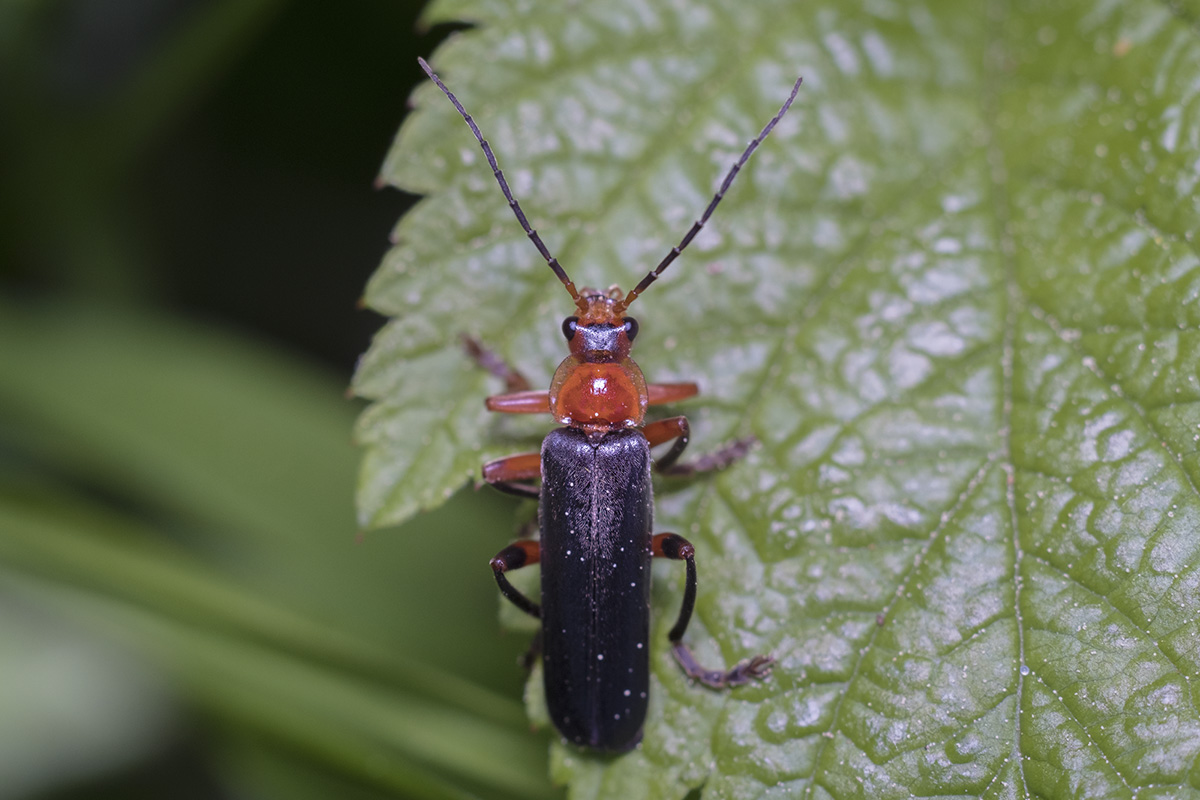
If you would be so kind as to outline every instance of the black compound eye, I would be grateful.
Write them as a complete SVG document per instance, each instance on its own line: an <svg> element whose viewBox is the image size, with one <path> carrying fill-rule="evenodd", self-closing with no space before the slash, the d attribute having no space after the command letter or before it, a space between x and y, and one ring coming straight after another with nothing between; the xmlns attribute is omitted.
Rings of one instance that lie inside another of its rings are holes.
<svg viewBox="0 0 1200 800"><path fill-rule="evenodd" d="M571 341L574 337L578 326L579 317L572 316L565 319L562 324L562 331L567 341Z"/></svg>
<svg viewBox="0 0 1200 800"><path fill-rule="evenodd" d="M634 340L637 335L639 328L637 321L631 317L624 317L624 328L627 339L631 342Z"/></svg>

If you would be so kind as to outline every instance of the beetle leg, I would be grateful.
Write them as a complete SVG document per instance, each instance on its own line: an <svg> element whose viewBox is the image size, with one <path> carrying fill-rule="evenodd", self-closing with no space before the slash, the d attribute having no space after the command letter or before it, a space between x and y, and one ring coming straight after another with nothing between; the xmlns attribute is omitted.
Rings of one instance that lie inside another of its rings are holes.
<svg viewBox="0 0 1200 800"><path fill-rule="evenodd" d="M476 363L493 375L503 379L508 393L487 397L486 404L488 410L506 413L550 413L550 408L548 391L530 390L530 384L523 374L507 363L500 355L489 349L472 337L463 334L461 339L465 351Z"/></svg>
<svg viewBox="0 0 1200 800"><path fill-rule="evenodd" d="M642 429L651 447L675 439L672 448L656 462L656 468L662 475L683 476L722 469L743 457L757 440L753 436L733 440L714 452L704 455L692 462L684 464L675 463L689 442L690 434L690 426L685 416L678 416L650 423Z"/></svg>
<svg viewBox="0 0 1200 800"><path fill-rule="evenodd" d="M667 384L647 384L649 406L676 402L699 394L699 386L695 383L671 383Z"/></svg>
<svg viewBox="0 0 1200 800"><path fill-rule="evenodd" d="M747 436L729 441L716 450L701 456L694 461L684 464L677 464L670 468L666 474L675 475L688 475L705 472L722 470L744 457L758 440L753 436Z"/></svg>
<svg viewBox="0 0 1200 800"><path fill-rule="evenodd" d="M677 621L667 636L672 643L674 656L688 677L715 689L726 688L765 678L770 672L775 659L768 655L759 655L743 661L728 670L707 670L698 663L690 649L682 640L694 609L696 594L696 572L693 544L673 532L655 535L652 541L653 556L686 561L687 575L683 602Z"/></svg>
<svg viewBox="0 0 1200 800"><path fill-rule="evenodd" d="M489 396L485 402L486 408L491 411L505 413L530 414L537 414L550 413L549 391L543 390L535 390L533 391L523 391L506 394Z"/></svg>
<svg viewBox="0 0 1200 800"><path fill-rule="evenodd" d="M464 334L461 338L462 345L468 356L484 369L493 375L504 380L506 388L509 393L523 392L530 389L529 381L515 368L510 365L498 354L484 346L479 340Z"/></svg>
<svg viewBox="0 0 1200 800"><path fill-rule="evenodd" d="M494 460L483 465L482 474L484 480L500 491L522 497L537 499L540 495L539 487L527 482L540 477L541 466L539 453L525 453Z"/></svg>
<svg viewBox="0 0 1200 800"><path fill-rule="evenodd" d="M505 572L540 562L540 545L538 541L525 539L515 542L504 549L490 561L498 585L503 595L518 608L536 618L541 618L541 607L512 586L505 576Z"/></svg>
<svg viewBox="0 0 1200 800"><path fill-rule="evenodd" d="M655 465L659 472L666 474L674 474L672 470L681 468L675 463L689 442L690 434L690 426L685 416L676 416L647 424L642 430L651 447L673 440L674 444L668 452L656 461Z"/></svg>

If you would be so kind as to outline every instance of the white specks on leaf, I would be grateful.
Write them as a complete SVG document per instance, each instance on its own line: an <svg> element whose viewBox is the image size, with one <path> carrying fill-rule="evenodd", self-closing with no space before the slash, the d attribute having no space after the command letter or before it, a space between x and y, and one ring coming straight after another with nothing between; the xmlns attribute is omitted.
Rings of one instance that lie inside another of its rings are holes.
<svg viewBox="0 0 1200 800"><path fill-rule="evenodd" d="M827 51L840 71L848 75L855 75L860 71L860 65L858 55L850 42L838 33L831 32L826 34L823 40Z"/></svg>

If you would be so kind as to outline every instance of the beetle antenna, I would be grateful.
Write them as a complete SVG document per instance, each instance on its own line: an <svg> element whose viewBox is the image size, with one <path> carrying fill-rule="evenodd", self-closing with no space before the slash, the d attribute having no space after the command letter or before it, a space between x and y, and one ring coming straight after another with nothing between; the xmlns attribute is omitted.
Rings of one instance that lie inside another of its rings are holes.
<svg viewBox="0 0 1200 800"><path fill-rule="evenodd" d="M691 242L707 222L740 171L758 147L787 112L797 95L804 78L800 76L795 83L789 96L778 112L765 126L756 138L751 141L737 161L725 176L718 190L704 212L682 239L650 273L616 305L615 313L620 314L666 270Z"/></svg>
<svg viewBox="0 0 1200 800"><path fill-rule="evenodd" d="M520 205L511 192L503 173L499 167L490 145L482 135L478 126L459 101L422 57L418 57L418 63L428 76L448 98L468 125L482 149L497 181L507 201L528 237L532 242L558 278L563 284L581 310L586 308L586 301L582 299L573 283L557 259L551 254L535 229L531 227Z"/></svg>

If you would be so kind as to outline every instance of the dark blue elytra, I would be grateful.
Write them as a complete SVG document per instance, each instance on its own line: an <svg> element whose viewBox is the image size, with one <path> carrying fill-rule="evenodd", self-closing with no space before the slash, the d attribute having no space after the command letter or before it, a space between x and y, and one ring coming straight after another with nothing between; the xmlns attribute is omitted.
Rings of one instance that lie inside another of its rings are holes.
<svg viewBox="0 0 1200 800"><path fill-rule="evenodd" d="M546 701L553 723L570 742L593 749L618 752L633 748L641 739L649 686L649 599L652 517L651 463L649 445L640 431L631 429L605 433L596 439L574 428L560 428L547 435L542 447L542 483L540 513L542 638Z"/></svg>

